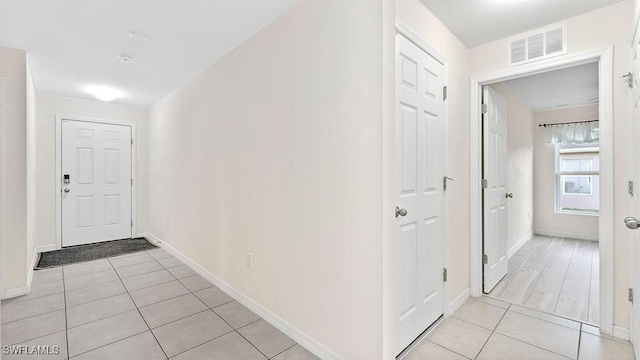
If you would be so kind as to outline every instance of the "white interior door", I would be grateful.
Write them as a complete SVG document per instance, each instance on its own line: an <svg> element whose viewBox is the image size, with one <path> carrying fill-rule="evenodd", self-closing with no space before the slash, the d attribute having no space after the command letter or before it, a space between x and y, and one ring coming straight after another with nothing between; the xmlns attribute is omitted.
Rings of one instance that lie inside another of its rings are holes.
<svg viewBox="0 0 640 360"><path fill-rule="evenodd" d="M506 101L490 87L484 86L483 91L483 118L483 177L485 181L483 195L483 215L484 223L483 252L483 291L488 294L508 272L507 227L507 196L507 175L506 171L507 159L507 130Z"/></svg>
<svg viewBox="0 0 640 360"><path fill-rule="evenodd" d="M635 188L630 201L631 216L640 218L640 142L637 140L640 139L640 91L637 78L640 73L640 66L638 57L640 50L637 44L633 48L632 80L634 84L632 94L632 122L631 133L632 139L631 143L632 175L632 180ZM640 229L630 231L630 257L631 285L635 292L635 299L631 306L631 340L636 354L640 354L640 246Z"/></svg>
<svg viewBox="0 0 640 360"><path fill-rule="evenodd" d="M444 66L399 33L396 38L396 171L397 205L405 215L397 216L397 288L398 354L443 314L444 304L443 292L444 214L443 178L444 174L445 136L443 88L444 84Z"/></svg>
<svg viewBox="0 0 640 360"><path fill-rule="evenodd" d="M130 238L132 229L131 216L131 126L126 126L80 121L62 120L61 152L62 156L61 168L63 176L62 181L62 246L68 246L120 239Z"/></svg>

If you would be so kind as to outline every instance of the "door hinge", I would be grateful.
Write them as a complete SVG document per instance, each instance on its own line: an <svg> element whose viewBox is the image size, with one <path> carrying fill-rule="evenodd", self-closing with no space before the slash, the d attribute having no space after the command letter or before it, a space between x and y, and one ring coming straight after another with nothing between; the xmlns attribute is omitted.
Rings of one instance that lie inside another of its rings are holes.
<svg viewBox="0 0 640 360"><path fill-rule="evenodd" d="M134 142L134 140L132 138L130 142L131 142L132 145Z"/></svg>
<svg viewBox="0 0 640 360"><path fill-rule="evenodd" d="M633 290L634 289L630 288L628 290L628 300L629 302L633 303Z"/></svg>
<svg viewBox="0 0 640 360"><path fill-rule="evenodd" d="M443 88L443 100L447 100L448 98L448 88L449 87L445 86Z"/></svg>
<svg viewBox="0 0 640 360"><path fill-rule="evenodd" d="M446 282L448 281L448 272L447 268L443 268L443 281Z"/></svg>
<svg viewBox="0 0 640 360"><path fill-rule="evenodd" d="M627 84L627 85L629 88L633 88L634 79L633 78L633 73L629 72L621 77L626 78Z"/></svg>
<svg viewBox="0 0 640 360"><path fill-rule="evenodd" d="M482 179L481 182L482 189L484 189L488 188L488 183L487 179Z"/></svg>
<svg viewBox="0 0 640 360"><path fill-rule="evenodd" d="M133 186L133 179L131 179L131 186Z"/></svg>
<svg viewBox="0 0 640 360"><path fill-rule="evenodd" d="M482 104L481 109L481 111L483 114L488 112L488 108L487 104Z"/></svg>
<svg viewBox="0 0 640 360"><path fill-rule="evenodd" d="M633 196L634 194L634 182L632 181L628 181L628 191L629 195Z"/></svg>
<svg viewBox="0 0 640 360"><path fill-rule="evenodd" d="M483 265L484 264L488 264L488 257L486 254L482 256Z"/></svg>
<svg viewBox="0 0 640 360"><path fill-rule="evenodd" d="M443 175L443 191L447 191L447 181L449 180L453 181L453 179L445 175L444 177Z"/></svg>

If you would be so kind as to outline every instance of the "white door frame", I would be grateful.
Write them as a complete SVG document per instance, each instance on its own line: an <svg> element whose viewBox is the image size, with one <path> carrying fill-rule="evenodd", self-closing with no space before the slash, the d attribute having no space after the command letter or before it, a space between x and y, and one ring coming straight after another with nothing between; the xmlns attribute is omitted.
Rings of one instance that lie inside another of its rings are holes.
<svg viewBox="0 0 640 360"><path fill-rule="evenodd" d="M7 152L2 149L6 141L5 136L6 132L4 128L4 121L6 114L6 85L4 77L0 77L0 164L6 164L6 154ZM6 203L5 199L6 191L4 184L6 181L6 169L0 168L0 199L4 200L0 202L0 229L4 229L3 218L4 214L6 211ZM5 298L5 272L3 267L4 247L4 240L3 235L0 231L0 298Z"/></svg>
<svg viewBox="0 0 640 360"><path fill-rule="evenodd" d="M136 190L137 186L136 159L137 158L136 151L137 144L136 131L136 124L131 121L122 121L82 117L61 115L56 116L56 140L55 153L56 161L55 182L56 204L56 242L55 249L49 250L58 250L62 248L62 203L61 199L62 191L62 150L62 141L61 137L62 131L62 120L66 120L126 126L131 126L131 135L133 142L131 152L131 174L133 181L131 192L131 219L133 223L131 230L131 236L137 235L136 202Z"/></svg>
<svg viewBox="0 0 640 360"><path fill-rule="evenodd" d="M430 45L416 33L398 19L395 19L395 25L396 33L402 35L428 54L444 66L444 85L448 87L449 62L442 54ZM448 269L449 267L449 249L450 243L449 239L448 216L448 191L443 192L444 209L443 220L445 225L443 233L444 235L444 259L443 266ZM449 168L448 135L449 131L448 122L448 101L445 99L444 106L445 138L444 142L445 146L444 157L444 169L447 176ZM449 303L449 284L447 280L443 287L443 300L444 306L443 313L446 318L451 315Z"/></svg>
<svg viewBox="0 0 640 360"><path fill-rule="evenodd" d="M597 62L599 65L599 87L600 155L601 160L600 177L600 206L599 229L600 273L600 332L613 336L613 317L614 263L613 259L614 207L613 102L613 45L603 48L572 54L538 62L517 66L493 73L470 78L470 226L471 246L470 250L471 286L471 296L482 296L482 202L481 179L482 170L481 153L482 136L481 129L481 86L583 64Z"/></svg>

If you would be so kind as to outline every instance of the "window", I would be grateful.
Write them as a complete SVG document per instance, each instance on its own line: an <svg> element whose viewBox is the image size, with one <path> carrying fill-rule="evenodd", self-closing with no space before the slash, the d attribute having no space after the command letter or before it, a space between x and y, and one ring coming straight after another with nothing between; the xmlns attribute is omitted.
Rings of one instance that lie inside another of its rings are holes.
<svg viewBox="0 0 640 360"><path fill-rule="evenodd" d="M565 213L598 215L599 211L599 148L589 144L590 147L581 147L581 145L576 145L558 144L556 153L557 155L556 159L557 169L556 173L557 191L557 196L556 211Z"/></svg>

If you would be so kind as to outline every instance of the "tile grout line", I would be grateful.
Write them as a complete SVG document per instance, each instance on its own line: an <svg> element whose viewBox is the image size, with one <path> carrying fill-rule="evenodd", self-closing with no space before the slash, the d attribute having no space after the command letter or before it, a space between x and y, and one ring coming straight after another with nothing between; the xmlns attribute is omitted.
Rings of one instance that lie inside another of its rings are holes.
<svg viewBox="0 0 640 360"><path fill-rule="evenodd" d="M116 270L116 273L123 285L127 294L134 305L136 310L144 322L147 327L148 331L151 333L155 340L158 345L163 352L167 360L169 357L166 352L165 350L159 342L155 334L151 329L143 315L141 314L140 310L129 292L129 289L127 288L119 274L118 274ZM109 262L114 269L115 272L115 268L109 259L108 260ZM121 339L117 341L120 341L124 339ZM146 254L149 256L151 255Z"/></svg>
<svg viewBox="0 0 640 360"><path fill-rule="evenodd" d="M481 354L484 349L486 345L493 335L494 335L495 331L509 310L509 309L512 306L511 302L505 311L500 318L500 319L496 324L490 335L487 338L478 352L474 357L473 359L477 359L477 357Z"/></svg>
<svg viewBox="0 0 640 360"><path fill-rule="evenodd" d="M540 281L543 275L544 271L552 260L553 256L550 256L545 263L544 267L540 270L540 273L537 278L527 298L524 302L524 304L526 304L531 296L537 285ZM552 250L555 250L558 246L557 244L552 247Z"/></svg>

